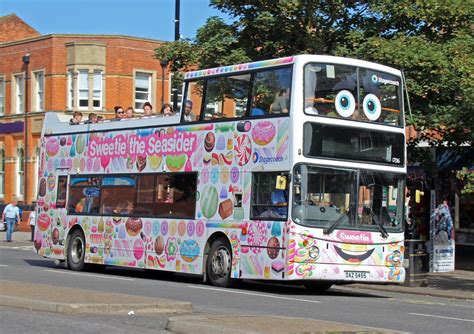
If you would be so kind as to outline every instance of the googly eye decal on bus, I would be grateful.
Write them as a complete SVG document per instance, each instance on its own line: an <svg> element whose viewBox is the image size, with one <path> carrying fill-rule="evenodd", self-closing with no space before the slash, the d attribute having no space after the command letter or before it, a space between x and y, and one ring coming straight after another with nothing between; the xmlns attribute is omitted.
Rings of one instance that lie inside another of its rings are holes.
<svg viewBox="0 0 474 334"><path fill-rule="evenodd" d="M350 91L346 90L340 90L336 96L335 100L335 104L336 110L340 116L345 117L349 117L354 113L356 105L354 96L353 95Z"/></svg>
<svg viewBox="0 0 474 334"><path fill-rule="evenodd" d="M374 121L378 119L380 117L381 113L381 105L380 101L376 95L372 94L369 94L364 97L363 104L363 110L365 115L369 120Z"/></svg>

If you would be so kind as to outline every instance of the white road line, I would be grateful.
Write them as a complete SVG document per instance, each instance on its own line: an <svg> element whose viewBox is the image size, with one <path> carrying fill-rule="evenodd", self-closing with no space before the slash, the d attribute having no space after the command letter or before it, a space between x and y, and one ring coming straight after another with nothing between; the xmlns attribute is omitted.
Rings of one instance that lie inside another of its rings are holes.
<svg viewBox="0 0 474 334"><path fill-rule="evenodd" d="M84 276L95 278L113 279L117 280L134 281L134 280L135 279L118 277L101 275L88 274L71 272L63 270L46 270L44 271L48 272L73 275Z"/></svg>
<svg viewBox="0 0 474 334"><path fill-rule="evenodd" d="M302 299L285 297L268 295L264 294L245 292L241 291L237 291L229 289L223 289L207 287L195 286L189 285L188 287L194 288L198 289L211 290L222 292L232 293L239 294L255 296L261 297L278 299L295 301L302 302L313 303L318 304L322 302L318 301Z"/></svg>
<svg viewBox="0 0 474 334"><path fill-rule="evenodd" d="M434 315L425 314L415 313L409 313L409 314L421 316L430 317L446 319L455 320L463 321L468 322L474 322L474 320L469 319L465 319L459 318L449 317Z"/></svg>
<svg viewBox="0 0 474 334"><path fill-rule="evenodd" d="M8 265L6 265L0 264L0 267L8 267Z"/></svg>

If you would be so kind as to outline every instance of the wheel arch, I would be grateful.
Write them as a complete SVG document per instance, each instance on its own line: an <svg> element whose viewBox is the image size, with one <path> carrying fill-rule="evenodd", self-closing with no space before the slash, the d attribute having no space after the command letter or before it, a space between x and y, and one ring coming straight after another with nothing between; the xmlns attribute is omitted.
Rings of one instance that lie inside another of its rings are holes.
<svg viewBox="0 0 474 334"><path fill-rule="evenodd" d="M228 236L224 233L220 231L216 231L209 236L206 242L203 253L203 266L202 264L203 272L203 282L207 282L207 275L206 268L207 258L210 251L210 249L212 245L216 240L221 238L225 240L231 250L232 250L232 247Z"/></svg>

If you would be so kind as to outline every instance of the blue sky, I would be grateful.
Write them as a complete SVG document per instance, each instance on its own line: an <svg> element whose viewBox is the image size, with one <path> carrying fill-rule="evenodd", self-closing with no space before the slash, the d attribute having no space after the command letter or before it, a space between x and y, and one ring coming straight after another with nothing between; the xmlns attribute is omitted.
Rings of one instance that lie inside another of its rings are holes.
<svg viewBox="0 0 474 334"><path fill-rule="evenodd" d="M174 39L174 28L175 0L0 0L0 16L14 13L42 34L74 34L78 33L89 34L117 34L156 39L169 41ZM180 31L183 38L193 38L198 28L202 26L210 16L228 17L218 11L209 7L209 0L181 0L181 18Z"/></svg>

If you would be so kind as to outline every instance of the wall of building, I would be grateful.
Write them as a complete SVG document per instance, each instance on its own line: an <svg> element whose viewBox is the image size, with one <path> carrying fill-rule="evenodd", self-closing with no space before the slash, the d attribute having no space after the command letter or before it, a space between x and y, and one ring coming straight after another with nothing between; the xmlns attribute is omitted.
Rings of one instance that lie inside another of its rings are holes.
<svg viewBox="0 0 474 334"><path fill-rule="evenodd" d="M80 108L76 106L68 109L68 70L82 68L88 69L97 68L103 70L103 82L102 107L98 110L82 110L85 120L89 112L101 114L106 118L112 117L114 106L119 105L123 107L134 106L135 80L136 71L151 74L151 102L158 111L161 103L161 68L159 60L153 58L154 50L161 45L161 41L122 36L86 35L35 35L33 29L21 21L17 25L19 32L9 40L0 40L0 80L4 80L4 93L3 97L4 113L0 115L0 148L4 153L3 176L4 190L0 197L0 204L8 202L14 197L18 197L18 176L17 169L20 162L17 156L18 148L25 147L25 123L27 130L27 181L27 198L19 198L20 203L32 203L36 200L37 164L37 150L40 145L40 137L44 113L50 111L71 114ZM27 113L15 114L16 87L14 76L24 74L28 69L27 92ZM35 102L36 90L35 73L39 71L44 73L44 110L37 110ZM165 75L165 101L169 100L169 82ZM2 18L0 18L0 37L8 34L11 29L2 32ZM23 56L28 53L30 61L27 68L23 62ZM22 36L27 38L18 40Z"/></svg>

